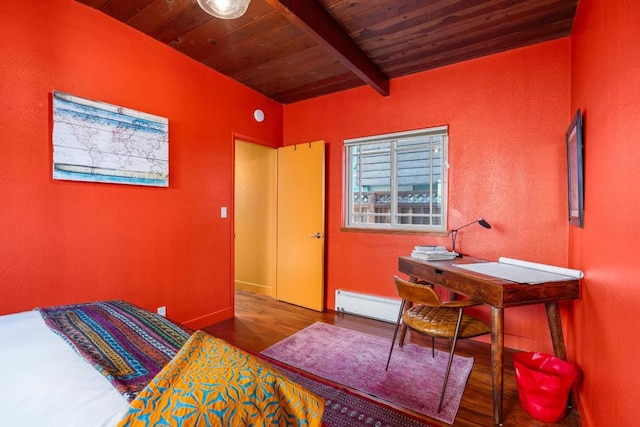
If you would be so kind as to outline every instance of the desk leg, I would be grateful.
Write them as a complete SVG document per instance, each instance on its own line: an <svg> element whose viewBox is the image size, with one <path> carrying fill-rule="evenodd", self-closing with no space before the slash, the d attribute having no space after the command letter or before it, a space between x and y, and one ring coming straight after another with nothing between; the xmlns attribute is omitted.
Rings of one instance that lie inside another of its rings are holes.
<svg viewBox="0 0 640 427"><path fill-rule="evenodd" d="M501 426L503 423L503 364L504 338L504 309L491 306L491 358L493 386L493 397L494 419L495 424Z"/></svg>
<svg viewBox="0 0 640 427"><path fill-rule="evenodd" d="M562 327L558 303L556 302L545 303L548 322L554 349L554 355L566 361L566 352L565 347Z"/></svg>
<svg viewBox="0 0 640 427"><path fill-rule="evenodd" d="M554 349L554 355L566 361L567 360L562 327L558 303L556 302L545 303L548 322ZM570 391L568 396L567 407L572 408L573 406L573 399L571 391Z"/></svg>

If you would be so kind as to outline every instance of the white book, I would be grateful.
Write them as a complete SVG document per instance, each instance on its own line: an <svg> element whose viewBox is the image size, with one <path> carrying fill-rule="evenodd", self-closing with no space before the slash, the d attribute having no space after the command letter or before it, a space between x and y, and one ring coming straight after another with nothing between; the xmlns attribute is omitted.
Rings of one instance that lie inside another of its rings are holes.
<svg viewBox="0 0 640 427"><path fill-rule="evenodd" d="M410 256L417 259L426 260L448 260L456 258L457 254L458 253L445 251L440 251L422 252L413 250Z"/></svg>
<svg viewBox="0 0 640 427"><path fill-rule="evenodd" d="M414 246L414 251L421 252L431 253L432 252L447 252L446 247L442 246L418 245L420 246Z"/></svg>

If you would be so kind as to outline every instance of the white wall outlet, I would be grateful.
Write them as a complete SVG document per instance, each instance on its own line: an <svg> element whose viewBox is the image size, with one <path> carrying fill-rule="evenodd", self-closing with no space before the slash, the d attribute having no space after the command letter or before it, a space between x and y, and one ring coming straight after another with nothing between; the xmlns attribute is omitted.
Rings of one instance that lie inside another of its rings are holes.
<svg viewBox="0 0 640 427"><path fill-rule="evenodd" d="M162 315L160 316L166 317L166 306L162 306L157 308L157 314Z"/></svg>
<svg viewBox="0 0 640 427"><path fill-rule="evenodd" d="M223 206L220 211L221 218L227 218L227 207Z"/></svg>

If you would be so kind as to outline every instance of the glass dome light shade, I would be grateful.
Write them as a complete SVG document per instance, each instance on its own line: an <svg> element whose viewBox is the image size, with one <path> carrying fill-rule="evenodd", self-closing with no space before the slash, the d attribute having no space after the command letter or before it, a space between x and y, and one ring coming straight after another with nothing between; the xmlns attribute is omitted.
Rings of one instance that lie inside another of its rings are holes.
<svg viewBox="0 0 640 427"><path fill-rule="evenodd" d="M241 17L246 11L251 0L197 0L197 2L202 9L207 13L215 17L223 19L235 19Z"/></svg>

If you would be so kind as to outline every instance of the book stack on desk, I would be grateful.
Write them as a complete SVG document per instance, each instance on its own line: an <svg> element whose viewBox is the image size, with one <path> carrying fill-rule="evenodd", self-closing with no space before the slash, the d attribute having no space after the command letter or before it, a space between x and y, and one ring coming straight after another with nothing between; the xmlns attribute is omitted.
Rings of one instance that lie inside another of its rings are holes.
<svg viewBox="0 0 640 427"><path fill-rule="evenodd" d="M454 259L458 254L455 252L448 251L444 246L415 246L410 257L422 260L447 260Z"/></svg>

